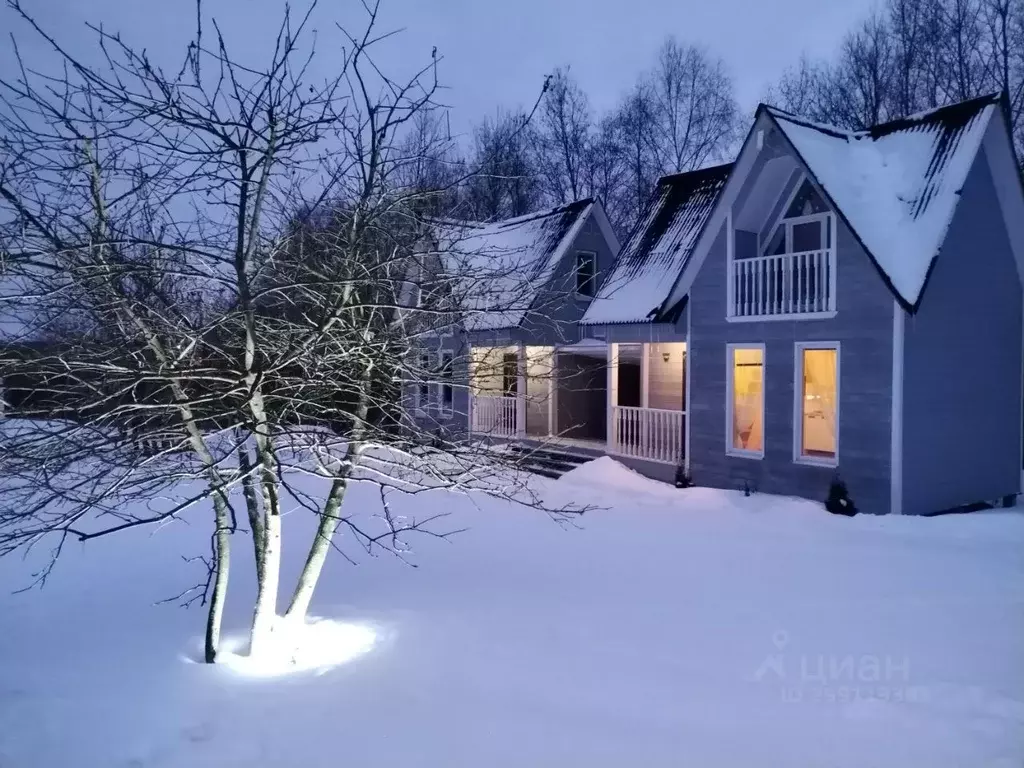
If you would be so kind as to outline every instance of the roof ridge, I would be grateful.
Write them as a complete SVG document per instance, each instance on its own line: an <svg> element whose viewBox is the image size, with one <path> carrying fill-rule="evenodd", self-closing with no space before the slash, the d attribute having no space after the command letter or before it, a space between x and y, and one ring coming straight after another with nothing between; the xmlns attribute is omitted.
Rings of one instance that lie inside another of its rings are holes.
<svg viewBox="0 0 1024 768"><path fill-rule="evenodd" d="M707 175L711 176L728 171L735 165L735 160L710 166L705 166L701 168L685 171L676 172L659 177L657 184L660 185L666 182L687 177L695 177L701 175Z"/></svg>
<svg viewBox="0 0 1024 768"><path fill-rule="evenodd" d="M840 138L850 139L877 138L900 130L904 130L952 114L969 117L986 106L998 104L1002 93L995 92L913 113L909 115L874 124L866 129L852 130L815 120L763 102L759 107L768 111L772 116Z"/></svg>

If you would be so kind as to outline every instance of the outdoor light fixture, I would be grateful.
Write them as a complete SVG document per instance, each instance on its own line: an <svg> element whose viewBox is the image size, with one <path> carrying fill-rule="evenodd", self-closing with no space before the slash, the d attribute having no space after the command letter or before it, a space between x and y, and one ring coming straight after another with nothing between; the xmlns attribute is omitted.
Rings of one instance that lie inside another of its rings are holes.
<svg viewBox="0 0 1024 768"><path fill-rule="evenodd" d="M667 351L662 353L663 362L667 364L670 360L670 352Z"/></svg>

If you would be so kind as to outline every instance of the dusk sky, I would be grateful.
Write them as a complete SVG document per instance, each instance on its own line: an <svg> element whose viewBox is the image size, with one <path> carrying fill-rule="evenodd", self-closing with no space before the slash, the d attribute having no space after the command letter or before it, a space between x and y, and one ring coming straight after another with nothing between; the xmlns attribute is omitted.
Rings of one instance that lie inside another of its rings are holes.
<svg viewBox="0 0 1024 768"><path fill-rule="evenodd" d="M700 43L724 59L735 82L741 109L751 111L768 86L805 51L812 56L829 55L847 31L872 8L872 0L780 0L771 3L736 0L683 1L677 0L524 0L501 4L487 0L382 0L381 30L405 29L379 49L381 64L391 72L403 73L428 60L434 45L444 58L441 68L445 102L453 107L453 127L460 131L500 106L529 105L535 100L546 73L567 65L588 94L597 112L610 108L652 62L660 43L671 33L683 41ZM191 1L155 2L148 0L23 0L25 6L62 40L77 45L92 42L85 21L100 21L149 51L154 61L176 62L194 27L195 7ZM259 52L275 29L284 5L280 0L204 0L205 15L217 17L235 53L245 63L260 64ZM364 15L355 0L320 2L313 20L319 36L319 69L326 74L341 40L333 25L336 20L358 29ZM13 31L20 42L31 38L6 7L0 9L0 29ZM9 74L10 54L0 52L0 66ZM39 53L24 45L27 57ZM302 1L292 5L304 10Z"/></svg>

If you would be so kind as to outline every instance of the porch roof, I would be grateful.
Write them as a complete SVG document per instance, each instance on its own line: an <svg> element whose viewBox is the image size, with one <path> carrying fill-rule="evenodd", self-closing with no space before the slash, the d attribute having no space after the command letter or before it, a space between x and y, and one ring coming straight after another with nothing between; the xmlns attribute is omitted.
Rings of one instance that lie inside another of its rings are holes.
<svg viewBox="0 0 1024 768"><path fill-rule="evenodd" d="M638 224L629 236L610 274L601 287L581 321L585 325L607 325L629 323L648 323L657 319L659 309L668 296L678 275L685 266L727 180L732 167L732 163L694 171L666 176L661 179Z"/></svg>

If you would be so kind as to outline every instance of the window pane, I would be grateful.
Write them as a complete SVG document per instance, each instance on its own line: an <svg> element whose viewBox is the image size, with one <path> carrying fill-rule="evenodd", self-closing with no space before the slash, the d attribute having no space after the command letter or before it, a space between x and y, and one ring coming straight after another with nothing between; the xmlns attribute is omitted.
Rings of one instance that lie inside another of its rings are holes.
<svg viewBox="0 0 1024 768"><path fill-rule="evenodd" d="M812 221L810 222L794 224L792 227L792 234L793 244L792 251L795 253L820 250L822 247L822 221Z"/></svg>
<svg viewBox="0 0 1024 768"><path fill-rule="evenodd" d="M804 349L802 360L803 379L802 390L801 455L809 457L836 458L837 384L837 349Z"/></svg>
<svg viewBox="0 0 1024 768"><path fill-rule="evenodd" d="M443 352L441 358L441 368L442 386L441 391L442 395L441 399L443 408L450 409L453 403L453 386L452 382L453 374L453 354L449 352Z"/></svg>
<svg viewBox="0 0 1024 768"><path fill-rule="evenodd" d="M733 403L732 448L760 452L763 448L763 350L756 348L749 349L734 349L732 362L733 376Z"/></svg>
<svg viewBox="0 0 1024 768"><path fill-rule="evenodd" d="M596 268L595 255L591 253L578 253L577 256L576 287L577 293L586 296L592 296L594 287Z"/></svg>
<svg viewBox="0 0 1024 768"><path fill-rule="evenodd" d="M808 181L805 180L786 213L785 218L795 218L806 215L821 213L827 210L827 206Z"/></svg>

